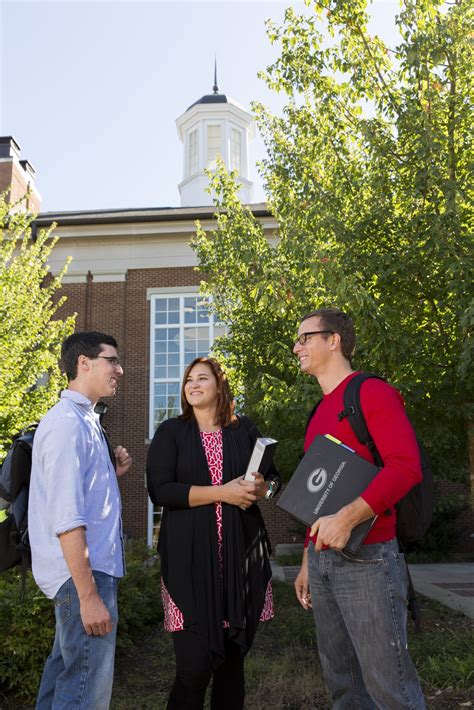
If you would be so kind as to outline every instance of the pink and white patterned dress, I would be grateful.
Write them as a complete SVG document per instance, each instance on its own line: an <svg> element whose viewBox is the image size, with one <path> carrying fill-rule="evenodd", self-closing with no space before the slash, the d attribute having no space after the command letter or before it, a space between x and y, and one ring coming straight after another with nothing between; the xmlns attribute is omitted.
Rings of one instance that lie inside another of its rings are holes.
<svg viewBox="0 0 474 710"><path fill-rule="evenodd" d="M212 485L222 485L223 455L222 429L213 432L200 432L201 437L210 473ZM173 601L162 579L161 584L161 592L164 611L164 627L166 631L172 632L184 630L184 621L182 613ZM215 505L218 545L218 556L221 573L223 569L222 517L222 503L216 503ZM271 579L267 587L264 606L260 616L260 621L266 621L274 617L274 612ZM229 622L224 620L223 626L228 628Z"/></svg>

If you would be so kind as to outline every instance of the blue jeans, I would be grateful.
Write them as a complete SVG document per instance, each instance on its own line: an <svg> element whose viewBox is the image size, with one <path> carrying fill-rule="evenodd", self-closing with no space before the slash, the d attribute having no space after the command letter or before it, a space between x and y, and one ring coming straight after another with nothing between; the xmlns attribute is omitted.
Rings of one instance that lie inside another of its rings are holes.
<svg viewBox="0 0 474 710"><path fill-rule="evenodd" d="M112 691L114 668L116 634L118 618L117 605L117 579L102 572L93 571L94 576L99 594L112 616L113 630L104 636L89 635L85 632L80 615L78 594L71 578L64 583L54 598L56 622L56 633L52 651L45 664L36 704L36 710L70 710L74 709L91 710L108 710Z"/></svg>
<svg viewBox="0 0 474 710"><path fill-rule="evenodd" d="M334 709L341 710L420 710L426 707L416 671L407 649L407 578L404 557L399 551L396 539L387 542L362 546L356 558L349 558L339 551L328 549L317 553L311 543L308 552L308 572L319 654L325 679L332 696Z"/></svg>

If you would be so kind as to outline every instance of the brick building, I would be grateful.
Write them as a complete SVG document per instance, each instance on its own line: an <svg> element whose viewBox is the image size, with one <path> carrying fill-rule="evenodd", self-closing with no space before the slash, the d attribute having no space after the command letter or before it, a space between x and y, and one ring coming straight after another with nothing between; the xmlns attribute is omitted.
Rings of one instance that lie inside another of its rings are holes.
<svg viewBox="0 0 474 710"><path fill-rule="evenodd" d="M67 257L72 256L72 262L63 281L63 293L68 297L60 315L77 314L76 329L96 329L113 334L117 339L125 372L116 397L111 401L104 421L114 444L123 443L130 451L134 460L133 469L120 481L124 504L124 530L133 537L145 538L151 543L160 520L160 511L153 510L145 490L145 466L147 446L158 422L179 412L179 384L186 364L198 355L206 355L219 331L198 292L200 277L196 269L196 256L188 244L195 230L195 220L199 219L204 229L210 230L214 227L212 198L203 190L208 181L203 169L212 166L219 152L227 166L239 171L242 184L241 195L261 223L268 238L274 238L278 225L264 204L251 204L252 185L248 178L249 144L252 134L252 118L237 103L216 92L198 100L177 120L178 132L184 146L183 179L179 186L182 203L181 207L41 213L35 221L34 230L49 227L54 221L59 239L52 256L51 267L53 275L60 271ZM28 161L20 159L20 149L13 137L0 137L0 192L11 184L10 203L28 193L28 211L39 211L41 199L34 185L35 170ZM300 526L270 502L260 503L273 544L301 541ZM472 531L473 509L472 505L459 519L459 551L472 553L474 542ZM441 491L446 496L468 496L468 486L446 482Z"/></svg>
<svg viewBox="0 0 474 710"><path fill-rule="evenodd" d="M41 204L41 198L35 186L35 170L29 161L20 159L20 148L18 144L12 136L0 137L0 193L9 188L9 193L7 196L7 202L11 204L15 203L27 194L26 204L25 206L28 211L35 213L39 211Z"/></svg>
<svg viewBox="0 0 474 710"><path fill-rule="evenodd" d="M70 213L40 215L36 221L36 229L57 222L55 234L59 236L52 264L53 273L59 271L67 256L72 255L73 259L61 291L68 297L61 315L77 312L76 329L97 329L113 334L118 340L121 361L125 372L115 398L109 402L109 409L104 420L114 442L126 445L134 459L133 469L121 481L124 505L124 529L135 537L152 537L153 517L159 520L159 513L154 515L144 487L146 449L157 423L179 412L179 385L185 365L198 355L206 355L219 329L207 312L205 303L198 293L200 277L195 269L196 257L189 244L197 217L205 229L211 229L213 212L209 207ZM288 517L274 510L274 503L265 505L274 543L289 541L287 529L295 527ZM277 225L264 205L252 205L270 238Z"/></svg>
<svg viewBox="0 0 474 710"><path fill-rule="evenodd" d="M203 190L209 181L203 170L214 165L219 154L228 167L238 170L241 183L241 197L249 204L253 186L248 178L249 143L253 134L253 118L238 104L219 92L215 84L213 94L206 95L190 106L177 120L178 134L184 146L183 179L179 186L182 206L174 208L163 208L40 213L33 226L34 231L57 223L55 235L59 237L50 262L52 274L59 273L68 257L73 257L61 290L68 298L59 316L77 313L76 329L105 331L116 337L125 374L120 383L116 397L111 400L104 421L114 444L122 443L129 449L134 461L131 471L120 481L124 506L124 531L130 535L153 541L160 518L160 510L153 510L145 489L145 466L147 446L158 423L179 413L179 388L185 366L196 356L207 355L214 339L220 332L199 293L200 276L196 270L196 257L188 242L195 231L195 220L199 219L204 229L213 229L212 197ZM262 505L273 543L293 541L295 523L269 501ZM251 204L251 209L261 222L268 237L273 237L278 226L264 204ZM6 178L19 174L19 146L12 138L0 139L0 150L12 153L13 166ZM30 212L39 207L39 200L29 205ZM26 184L21 185L17 196L25 192Z"/></svg>

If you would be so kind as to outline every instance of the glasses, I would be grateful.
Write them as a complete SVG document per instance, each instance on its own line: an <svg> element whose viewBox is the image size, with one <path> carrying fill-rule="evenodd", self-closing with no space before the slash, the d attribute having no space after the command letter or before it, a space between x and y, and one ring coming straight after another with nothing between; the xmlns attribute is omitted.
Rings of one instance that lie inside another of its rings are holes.
<svg viewBox="0 0 474 710"><path fill-rule="evenodd" d="M108 361L115 367L121 366L120 365L119 358L116 356L104 356L98 355L97 357Z"/></svg>
<svg viewBox="0 0 474 710"><path fill-rule="evenodd" d="M302 333L303 334L299 335L295 342L295 346L298 343L303 346L311 336L319 334L334 334L334 331L330 330L321 330L317 331L314 331Z"/></svg>

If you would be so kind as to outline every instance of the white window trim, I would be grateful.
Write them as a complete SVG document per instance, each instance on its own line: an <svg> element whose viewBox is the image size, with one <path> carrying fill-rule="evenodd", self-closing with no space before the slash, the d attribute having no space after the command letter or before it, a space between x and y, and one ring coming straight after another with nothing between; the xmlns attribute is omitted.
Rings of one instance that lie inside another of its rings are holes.
<svg viewBox="0 0 474 710"><path fill-rule="evenodd" d="M229 134L229 165L231 170L237 170L240 176L242 171L243 163L243 144L244 140L243 133L241 128L231 124ZM239 166L237 167L232 164L233 160L233 140L232 140L234 131L239 137L240 141L239 148Z"/></svg>
<svg viewBox="0 0 474 710"><path fill-rule="evenodd" d="M147 296L147 300L151 300L151 297L157 295L157 296L170 294L183 295L199 295L200 286L196 285L192 285L190 286L182 286L160 287L152 287L148 288L146 292ZM150 321L150 334L153 332L154 324Z"/></svg>
<svg viewBox="0 0 474 710"><path fill-rule="evenodd" d="M185 174L187 178L193 177L199 173L200 163L199 156L200 158L199 147L200 149L199 132L198 127L194 127L188 131L187 136L187 148L186 157L187 163L185 167ZM195 133L195 144L196 150L195 157L196 169L192 171L191 160L191 136Z"/></svg>
<svg viewBox="0 0 474 710"><path fill-rule="evenodd" d="M229 121L229 166L231 163L231 130L234 129L240 132L241 136L241 165L239 175L240 178L248 179L249 163L249 159L248 152L249 148L248 141L248 129L244 126L234 121Z"/></svg>
<svg viewBox="0 0 474 710"><path fill-rule="evenodd" d="M225 125L222 121L216 120L209 120L206 122L205 133L205 167L214 171L215 167L210 167L209 154L209 127L218 127L220 135L219 138L219 149L215 156L211 162L216 162L219 157L225 161L225 144L224 139L225 129Z"/></svg>
<svg viewBox="0 0 474 710"><path fill-rule="evenodd" d="M199 295L199 286L194 286L182 287L157 287L147 289L147 299L150 303L149 356L149 405L148 434L151 440L154 433L154 387L155 383L154 370L154 360L155 352L154 348L155 338L155 310L154 306L155 300L162 297L171 296L178 298L194 297ZM147 534L147 544L152 545L154 516L153 504L148 497ZM184 328L180 333L180 384L184 371ZM215 325L212 317L208 327L210 348L214 340L214 331ZM179 326L181 329L181 322Z"/></svg>

